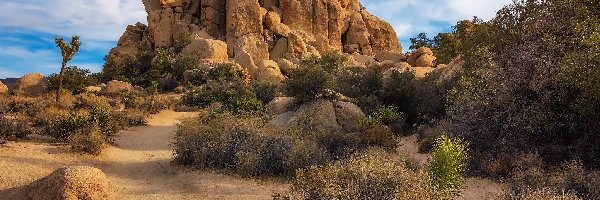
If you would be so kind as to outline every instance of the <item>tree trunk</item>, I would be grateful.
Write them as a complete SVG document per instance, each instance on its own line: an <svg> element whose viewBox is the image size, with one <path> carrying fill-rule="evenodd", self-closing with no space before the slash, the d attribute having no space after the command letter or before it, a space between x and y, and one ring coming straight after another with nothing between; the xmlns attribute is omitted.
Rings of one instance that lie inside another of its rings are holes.
<svg viewBox="0 0 600 200"><path fill-rule="evenodd" d="M60 100L60 98L63 86L64 72L66 66L66 62L64 61L63 60L59 76L59 87L56 92L56 102L58 103Z"/></svg>

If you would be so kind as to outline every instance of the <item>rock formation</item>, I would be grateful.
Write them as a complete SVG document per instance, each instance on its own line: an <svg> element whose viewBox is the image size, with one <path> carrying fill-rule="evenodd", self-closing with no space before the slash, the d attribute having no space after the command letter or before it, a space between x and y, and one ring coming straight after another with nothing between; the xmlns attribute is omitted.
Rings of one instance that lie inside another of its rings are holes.
<svg viewBox="0 0 600 200"><path fill-rule="evenodd" d="M35 96L40 95L46 92L47 90L48 85L48 81L42 74L38 73L29 73L31 74L27 74L22 77L17 81L14 89L16 93L26 95Z"/></svg>
<svg viewBox="0 0 600 200"><path fill-rule="evenodd" d="M282 63L281 58L298 58L310 55L318 55L330 51L371 56L382 54L401 54L402 50L397 35L390 24L370 14L360 5L359 0L143 0L148 16L148 26L140 23L128 26L115 48L111 50L109 57L135 57L140 52L154 51L158 48L167 48L176 54L183 54L187 57L194 57L206 63L219 63L233 61L250 70L255 78L261 76L273 79L279 79L282 73L273 71L290 67L279 67L271 65ZM265 60L273 60L268 62L270 67L258 67ZM183 56L179 55L175 57L182 60Z"/></svg>
<svg viewBox="0 0 600 200"><path fill-rule="evenodd" d="M5 94L9 92L9 90L8 86L3 83L0 81L0 95Z"/></svg>
<svg viewBox="0 0 600 200"><path fill-rule="evenodd" d="M116 199L114 194L104 173L98 169L90 167L67 167L56 170L51 174L28 185L10 192L4 199L23 200L44 200L48 199L63 200L77 200L81 199L92 200L109 200Z"/></svg>

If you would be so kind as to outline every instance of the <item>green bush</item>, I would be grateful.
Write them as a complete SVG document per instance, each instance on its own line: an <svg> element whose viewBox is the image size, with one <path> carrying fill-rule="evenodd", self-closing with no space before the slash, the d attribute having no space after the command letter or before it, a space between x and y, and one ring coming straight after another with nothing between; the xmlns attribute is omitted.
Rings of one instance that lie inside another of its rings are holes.
<svg viewBox="0 0 600 200"><path fill-rule="evenodd" d="M63 89L68 91L71 93L77 94L85 92L86 87L90 86L97 83L96 78L92 76L92 73L87 69L82 69L75 66L71 66L66 68L65 68L64 72ZM48 76L49 83L48 90L53 91L58 90L59 80L59 74L52 74Z"/></svg>
<svg viewBox="0 0 600 200"><path fill-rule="evenodd" d="M88 125L88 116L82 114L76 113L72 113L61 117L56 120L52 127L50 134L52 137L60 141L65 141L69 139L75 132L84 128Z"/></svg>
<svg viewBox="0 0 600 200"><path fill-rule="evenodd" d="M281 95L282 91L282 86L280 83L276 83L266 82L255 81L252 85L253 89L256 93L257 98L263 102L265 104L267 104L271 102L276 97Z"/></svg>
<svg viewBox="0 0 600 200"><path fill-rule="evenodd" d="M356 154L349 160L334 164L330 164L320 167L314 166L307 170L297 170L296 175L293 181L292 193L302 199L439 199L441 196L429 182L427 174L411 170L395 155L391 155L381 150L371 150L363 154Z"/></svg>
<svg viewBox="0 0 600 200"><path fill-rule="evenodd" d="M453 198L459 195L465 184L463 174L467 170L468 152L468 145L459 139L452 139L445 135L441 135L437 140L432 153L432 159L428 167L428 171L432 179L436 186L436 189L449 197Z"/></svg>
<svg viewBox="0 0 600 200"><path fill-rule="evenodd" d="M284 85L284 91L287 96L295 97L303 101L305 101L326 96L331 90L335 89L335 76L346 59L345 57L334 52L324 54L321 58L311 57L303 60L301 66L290 73L288 79L285 80Z"/></svg>

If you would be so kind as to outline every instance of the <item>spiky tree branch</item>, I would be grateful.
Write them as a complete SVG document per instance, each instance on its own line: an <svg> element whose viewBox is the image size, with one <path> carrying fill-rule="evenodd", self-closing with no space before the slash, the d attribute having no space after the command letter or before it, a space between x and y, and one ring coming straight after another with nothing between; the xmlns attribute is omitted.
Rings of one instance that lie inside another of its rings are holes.
<svg viewBox="0 0 600 200"><path fill-rule="evenodd" d="M59 87L57 91L56 92L56 102L60 102L60 98L61 92L63 88L64 70L65 70L67 64L79 50L81 44L79 38L79 37L80 36L74 35L70 44L65 43L64 39L62 38L56 38L55 41L57 47L61 49L62 60L61 71L60 69L59 80Z"/></svg>

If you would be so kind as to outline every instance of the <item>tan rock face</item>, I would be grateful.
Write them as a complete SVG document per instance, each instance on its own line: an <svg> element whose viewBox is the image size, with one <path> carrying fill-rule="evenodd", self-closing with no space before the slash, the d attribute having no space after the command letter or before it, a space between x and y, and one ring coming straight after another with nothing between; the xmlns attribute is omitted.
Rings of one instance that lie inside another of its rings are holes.
<svg viewBox="0 0 600 200"><path fill-rule="evenodd" d="M0 95L5 94L9 92L9 90L8 86L7 86L3 83L0 81Z"/></svg>
<svg viewBox="0 0 600 200"><path fill-rule="evenodd" d="M106 94L113 95L115 95L120 94L125 92L129 92L133 91L133 86L129 83L121 81L116 80L112 80L107 83L106 86L102 92Z"/></svg>
<svg viewBox="0 0 600 200"><path fill-rule="evenodd" d="M15 91L20 94L34 96L40 95L46 92L47 92L48 82L48 81L42 74L38 73L30 73L20 78L17 82L15 86Z"/></svg>
<svg viewBox="0 0 600 200"><path fill-rule="evenodd" d="M23 193L27 196L19 198L35 200L52 199L77 200L79 199L94 200L111 200L116 199L115 196L105 175L101 170L90 167L71 167L67 168L62 168L57 170L48 176L36 181L25 187Z"/></svg>
<svg viewBox="0 0 600 200"><path fill-rule="evenodd" d="M239 63L252 68L261 60L276 60L285 55L295 59L310 55L319 55L332 50L350 54L356 53L368 56L378 55L382 52L400 53L402 50L397 35L390 24L370 14L361 8L359 0L142 0L148 13L148 26L130 26L120 39L117 46L109 53L115 57L134 56L139 52L154 51L158 48L167 48L178 54L190 44L188 40L211 39L224 41L227 46L227 56L239 62L249 56L254 63ZM213 57L214 52L210 51L207 55L196 53L204 57ZM282 48L285 40L288 48ZM236 55L238 51L243 51L241 56ZM223 61L220 53L218 61ZM195 48L189 47L187 53Z"/></svg>
<svg viewBox="0 0 600 200"><path fill-rule="evenodd" d="M203 63L223 63L228 61L227 48L227 44L224 42L219 40L205 39L197 39L199 40L194 40L191 44L187 46L182 50L181 55L190 58L194 58L199 60Z"/></svg>

